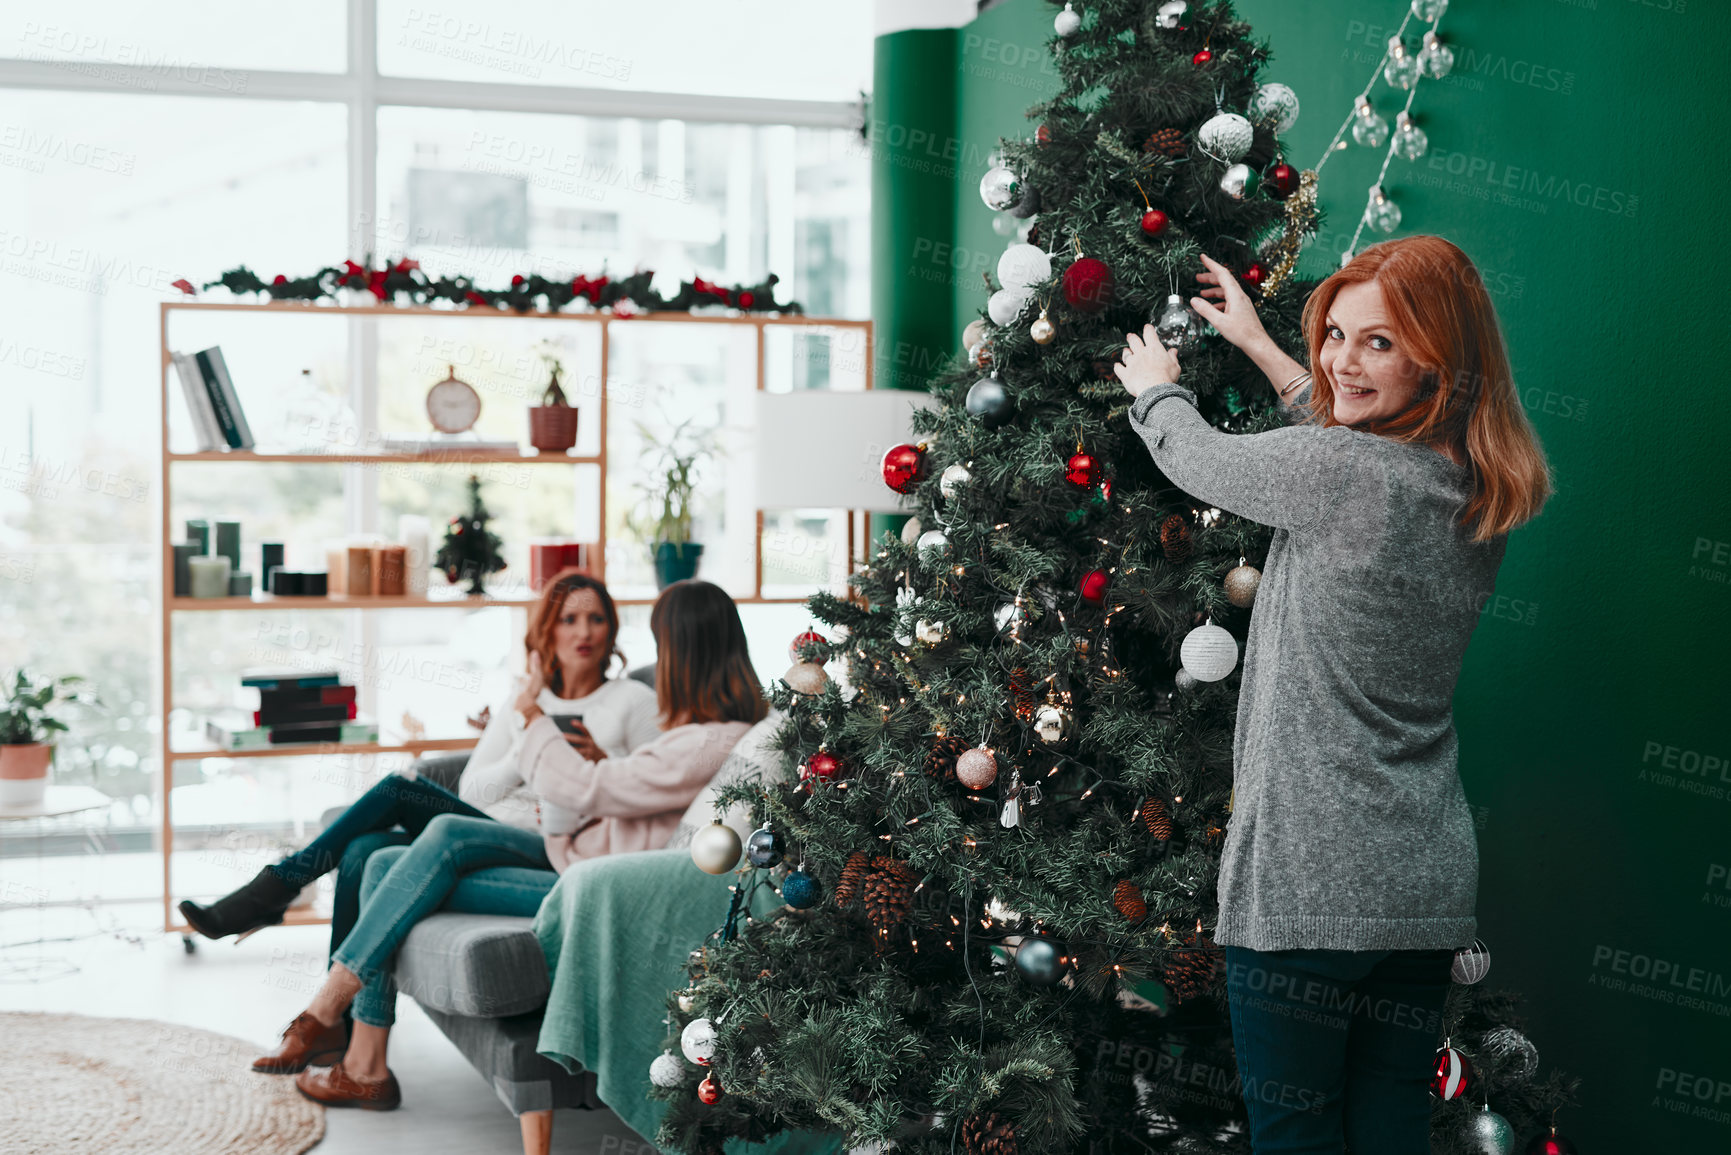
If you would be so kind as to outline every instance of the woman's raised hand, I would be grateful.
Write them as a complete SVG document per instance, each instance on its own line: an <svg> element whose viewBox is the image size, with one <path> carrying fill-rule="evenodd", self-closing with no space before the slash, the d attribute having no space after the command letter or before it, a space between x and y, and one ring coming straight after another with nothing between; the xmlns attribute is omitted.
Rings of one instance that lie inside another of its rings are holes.
<svg viewBox="0 0 1731 1155"><path fill-rule="evenodd" d="M1131 396L1135 397L1154 385L1177 382L1180 372L1180 366L1176 354L1164 346L1157 336L1153 324L1148 324L1140 335L1133 333L1126 334L1127 349L1113 371Z"/></svg>
<svg viewBox="0 0 1731 1155"><path fill-rule="evenodd" d="M531 651L528 661L528 670L526 675L519 683L519 693L513 707L521 714L527 714L530 709L537 707L537 699L546 683L539 652Z"/></svg>
<svg viewBox="0 0 1731 1155"><path fill-rule="evenodd" d="M1197 280L1209 287L1203 289L1200 296L1191 298L1189 303L1199 316L1231 343L1247 352L1268 338L1253 303L1230 270L1204 254L1200 257L1207 270L1197 274Z"/></svg>

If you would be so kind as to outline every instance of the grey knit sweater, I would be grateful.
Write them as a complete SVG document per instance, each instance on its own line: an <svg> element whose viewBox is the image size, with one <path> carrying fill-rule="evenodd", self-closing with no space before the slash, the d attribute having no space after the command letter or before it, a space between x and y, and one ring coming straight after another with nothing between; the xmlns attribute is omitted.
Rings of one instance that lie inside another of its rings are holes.
<svg viewBox="0 0 1731 1155"><path fill-rule="evenodd" d="M1234 807L1223 852L1216 942L1266 951L1299 948L1358 950L1450 948L1468 944L1476 931L1477 844L1457 769L1451 700L1468 640L1495 582L1505 539L1475 545L1456 519L1470 492L1470 471L1431 449L1339 426L1295 425L1255 435L1223 435L1203 421L1188 390L1167 383L1145 391L1131 406L1130 419L1166 477L1193 497L1275 529L1248 630L1234 747Z"/></svg>

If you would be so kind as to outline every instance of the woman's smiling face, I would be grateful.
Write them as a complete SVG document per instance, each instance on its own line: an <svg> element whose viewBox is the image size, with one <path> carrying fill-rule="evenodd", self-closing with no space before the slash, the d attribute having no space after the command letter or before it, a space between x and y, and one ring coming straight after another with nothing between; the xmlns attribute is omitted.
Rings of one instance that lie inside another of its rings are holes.
<svg viewBox="0 0 1731 1155"><path fill-rule="evenodd" d="M1320 366L1334 387L1333 416L1338 423L1350 426L1393 417L1408 408L1417 396L1422 375L1418 366L1396 345L1392 329L1387 324L1382 291L1377 281L1346 285L1337 294L1327 315L1325 335L1319 355Z"/></svg>

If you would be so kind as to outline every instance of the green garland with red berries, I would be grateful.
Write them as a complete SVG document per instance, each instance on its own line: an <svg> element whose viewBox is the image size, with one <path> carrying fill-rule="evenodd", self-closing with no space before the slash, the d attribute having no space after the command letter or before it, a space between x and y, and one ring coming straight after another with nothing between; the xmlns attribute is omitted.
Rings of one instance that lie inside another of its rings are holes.
<svg viewBox="0 0 1731 1155"><path fill-rule="evenodd" d="M654 271L640 271L616 280L603 273L596 277L549 278L537 273L513 275L505 288L482 288L469 276L432 278L408 257L373 269L370 255L364 264L345 259L341 266L328 266L306 276L294 278L279 274L268 282L242 265L203 285L205 291L221 285L236 294L259 293L272 300L336 300L343 289L370 291L381 302L420 305L448 302L459 307L488 307L519 312L558 312L582 299L591 309L646 312L688 312L704 306L720 306L750 313L802 314L803 308L796 302L777 303L774 290L780 279L771 273L759 284L729 287L694 276L673 297L665 297L650 287ZM193 286L184 279L174 282L184 293L194 294Z"/></svg>

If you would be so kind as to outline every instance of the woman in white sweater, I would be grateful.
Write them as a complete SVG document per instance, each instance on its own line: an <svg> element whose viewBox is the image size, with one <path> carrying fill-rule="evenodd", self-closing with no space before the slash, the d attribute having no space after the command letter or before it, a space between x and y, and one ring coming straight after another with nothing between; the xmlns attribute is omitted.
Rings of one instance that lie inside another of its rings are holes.
<svg viewBox="0 0 1731 1155"><path fill-rule="evenodd" d="M440 814L490 818L530 832L538 829L536 797L525 785L520 758L524 743L524 721L512 697L499 704L464 769L455 795L430 781L398 774L387 775L302 850L260 871L253 881L208 906L183 901L179 908L194 930L214 939L280 922L288 905L304 886L335 868L339 872L332 915L331 951L334 955L357 919L365 861L379 848L410 843ZM548 674L535 699L540 710L553 717L579 715L593 743L608 755L622 756L660 736L659 709L655 691L623 673L625 660L617 645L619 615L604 584L585 573L570 569L549 581L531 615L524 647ZM619 662L618 676L606 676L614 658Z"/></svg>

